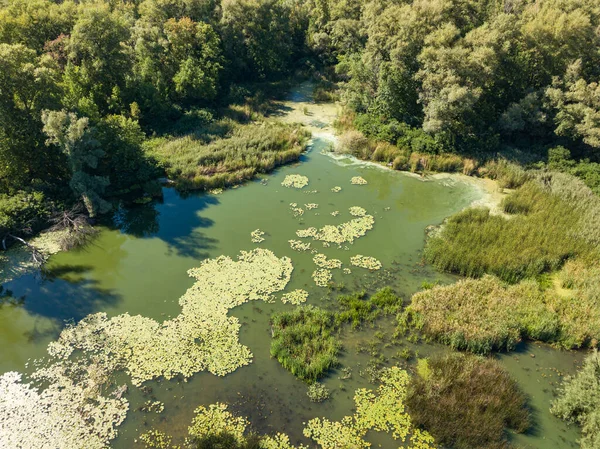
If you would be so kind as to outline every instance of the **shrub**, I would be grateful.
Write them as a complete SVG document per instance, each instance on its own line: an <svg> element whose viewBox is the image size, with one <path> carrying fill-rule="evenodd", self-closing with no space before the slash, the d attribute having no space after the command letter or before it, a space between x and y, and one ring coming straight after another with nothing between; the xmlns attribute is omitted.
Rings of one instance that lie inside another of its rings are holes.
<svg viewBox="0 0 600 449"><path fill-rule="evenodd" d="M11 233L22 235L39 231L47 221L50 215L49 206L46 201L43 193L35 191L31 192L19 191L12 195L0 194L0 244L4 235Z"/></svg>
<svg viewBox="0 0 600 449"><path fill-rule="evenodd" d="M336 340L333 334L335 330L334 314L318 308L309 306L301 306L291 312L284 312L271 316L272 329L271 356L277 358L283 367L299 378L308 382L313 382L322 377L327 370L338 365L337 356L340 350L340 345Z"/></svg>
<svg viewBox="0 0 600 449"><path fill-rule="evenodd" d="M352 130L346 132L340 136L337 150L338 152L350 154L361 159L369 159L372 153L370 149L368 139L361 133L358 131Z"/></svg>
<svg viewBox="0 0 600 449"><path fill-rule="evenodd" d="M480 173L498 181L499 186L502 188L506 188L513 189L521 186L531 179L532 175L521 167L520 165L510 162L504 159L499 159L487 163L480 169Z"/></svg>
<svg viewBox="0 0 600 449"><path fill-rule="evenodd" d="M582 437L579 441L582 449L594 449L600 447L600 354L595 351L586 358L582 367L575 376L566 378L559 392L558 398L552 404L551 412L558 417L568 422L582 426Z"/></svg>
<svg viewBox="0 0 600 449"><path fill-rule="evenodd" d="M407 408L415 426L424 428L432 434L439 445L456 449L498 449L505 448L510 445L506 440L506 428L521 433L530 427L530 418L525 396L519 389L517 384L496 361L475 356L456 353L444 356L437 356L419 363L418 375L412 377L406 400Z"/></svg>

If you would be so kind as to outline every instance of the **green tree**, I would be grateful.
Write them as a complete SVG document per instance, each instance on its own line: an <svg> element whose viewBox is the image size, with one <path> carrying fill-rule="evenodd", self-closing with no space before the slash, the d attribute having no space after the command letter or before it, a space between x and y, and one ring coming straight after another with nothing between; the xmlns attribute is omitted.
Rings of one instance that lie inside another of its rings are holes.
<svg viewBox="0 0 600 449"><path fill-rule="evenodd" d="M64 110L58 111L51 111L45 110L42 114L42 120L44 124L44 131L48 137L48 143L57 145L66 155L70 166L71 178L69 184L75 196L82 199L88 212L91 217L107 212L110 208L110 204L101 197L109 182L108 178L94 175L92 170L96 168L100 157L104 156L104 152L100 147L99 143L92 135L92 131L89 127L89 118L78 118L76 114Z"/></svg>
<svg viewBox="0 0 600 449"><path fill-rule="evenodd" d="M59 153L52 148L44 145L45 138L42 132L40 113L43 108L53 107L58 101L57 79L59 75L56 66L49 56L38 57L34 51L21 44L0 44L0 192L8 192L28 186L33 179L47 180L60 178L62 174L59 164Z"/></svg>
<svg viewBox="0 0 600 449"><path fill-rule="evenodd" d="M64 83L66 92L64 102L67 107L79 109L86 114L93 117L110 112L119 112L123 110L122 93L126 85L126 79L131 70L132 62L126 45L130 35L131 19L120 10L111 11L108 4L85 5L74 27L67 47L68 53L68 61L65 71Z"/></svg>

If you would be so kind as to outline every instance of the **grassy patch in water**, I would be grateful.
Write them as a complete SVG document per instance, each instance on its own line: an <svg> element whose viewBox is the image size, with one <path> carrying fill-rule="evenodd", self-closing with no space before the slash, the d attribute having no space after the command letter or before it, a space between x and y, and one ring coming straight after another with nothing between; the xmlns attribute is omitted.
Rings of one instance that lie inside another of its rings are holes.
<svg viewBox="0 0 600 449"><path fill-rule="evenodd" d="M272 357L276 357L283 367L302 380L309 382L313 382L319 379L328 370L338 365L337 356L341 348L334 335L336 328L333 313L311 306L301 306L290 312L284 312L271 316L271 322L273 335L270 352Z"/></svg>
<svg viewBox="0 0 600 449"><path fill-rule="evenodd" d="M588 258L592 255L597 255L600 242L600 200L580 181L568 175L550 174L538 174L536 179L526 183L504 200L503 207L505 212L513 214L510 218L491 214L486 208L473 208L465 210L451 217L439 232L428 240L425 252L426 259L440 269L471 277L480 277L487 273L495 275L508 282L517 282L523 279L535 277L543 273L560 269L566 260L579 256Z"/></svg>
<svg viewBox="0 0 600 449"><path fill-rule="evenodd" d="M496 361L475 356L454 353L446 356L438 356L419 363L417 375L411 378L406 399L406 405L414 425L425 429L432 434L438 444L457 449L498 449L510 447L506 439L506 430L510 429L522 433L530 427L530 418L525 396L520 390L517 384Z"/></svg>
<svg viewBox="0 0 600 449"><path fill-rule="evenodd" d="M553 343L563 348L596 347L600 339L600 265L588 265L581 261L569 261L550 283L533 280L525 280L511 286L488 274L480 279L467 279L448 286L437 286L413 295L412 302L399 317L400 328L404 330L413 327L430 337L454 348L484 354L497 350L510 350L520 341L526 338Z"/></svg>
<svg viewBox="0 0 600 449"><path fill-rule="evenodd" d="M164 169L168 177L174 181L179 188L188 189L207 189L231 186L252 178L258 173L268 172L281 165L298 160L305 149L310 134L299 127L285 124L261 122L242 125L227 122L228 126L225 131L217 130L214 135L201 132L178 137L152 139L146 145L146 152L157 160Z"/></svg>
<svg viewBox="0 0 600 449"><path fill-rule="evenodd" d="M558 397L552 404L551 413L570 423L579 425L582 429L582 437L579 441L582 449L592 449L600 447L600 356L597 351L586 358L583 366L575 376L566 379L559 393Z"/></svg>
<svg viewBox="0 0 600 449"><path fill-rule="evenodd" d="M339 308L334 313L312 306L301 306L292 311L274 314L271 318L272 331L271 356L278 359L281 365L297 377L308 382L314 382L321 378L329 369L338 365L337 355L342 348L335 336L346 322L350 324L355 329L365 322L372 322L383 313L388 314L397 313L401 308L404 302L389 288L384 288L368 298L365 292L360 292L350 295L340 295L337 299Z"/></svg>

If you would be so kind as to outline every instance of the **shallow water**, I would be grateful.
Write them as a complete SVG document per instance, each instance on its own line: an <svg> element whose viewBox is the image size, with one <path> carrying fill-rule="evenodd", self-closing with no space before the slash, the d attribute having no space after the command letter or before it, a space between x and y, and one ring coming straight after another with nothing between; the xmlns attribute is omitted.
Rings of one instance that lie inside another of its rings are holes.
<svg viewBox="0 0 600 449"><path fill-rule="evenodd" d="M313 242L312 246L329 257L340 259L352 274L334 270L334 282L346 292L389 285L406 298L419 289L423 281L451 282L455 279L420 264L426 226L437 223L482 197L483 193L471 184L451 179L426 180L347 158L334 158L321 153L329 147L334 136L329 126L335 114L335 106L308 103L306 86L296 91L282 109L283 119L305 122L316 135L311 148L298 164L286 166L267 176L219 195L201 194L182 195L173 189L164 189L162 201L118 211L93 243L82 249L54 256L43 272L24 276L5 285L15 299L0 305L0 372L11 370L25 371L26 360L43 356L47 344L55 338L66 321L78 321L89 313L104 311L110 316L126 312L163 320L180 314L179 298L192 283L186 272L204 259L225 255L235 257L239 252L260 246L292 259L295 268L286 291L304 287L310 294L308 304L327 306L338 292L316 287L310 275L315 268L311 253L292 251L288 242L298 229L341 223L354 218L347 212L350 206L361 206L375 217L374 229L345 249ZM247 416L256 430L263 432L283 431L295 441L302 441L303 423L316 416L338 419L352 411L354 389L373 386L364 371L372 356L356 350L361 343L372 340L376 329L385 333L384 341L391 336L390 324L383 320L373 329L343 334L345 351L341 358L342 365L353 369L352 379L340 380L340 371L333 372L324 382L333 392L332 400L313 405L306 395L306 386L269 357L270 334L268 321L271 313L294 307L277 303L250 302L231 311L242 323L240 341L254 352L253 363L221 378L204 371L185 382L179 380L147 382L152 391L144 394L137 388L129 388L130 413L112 447L133 448L140 433L154 426L175 435L185 435L195 407L219 401L229 403L236 413ZM532 398L536 427L530 434L517 436L515 441L526 447L545 449L576 447L577 429L569 429L547 412L558 375L552 368L571 374L582 355L555 351L545 346L526 345L519 352L498 357ZM358 254L377 257L385 269L374 273L349 265L350 256ZM280 183L288 173L308 176L310 185L301 190L284 188ZM165 411L161 414L138 412L140 405L151 398L165 402ZM369 435L375 447L395 447L386 435ZM409 345L423 355L446 349L437 345ZM394 356L400 347L381 349L391 365L403 363ZM250 233L257 228L265 232L265 242L252 244ZM293 217L289 203L296 203L306 211L302 217ZM369 184L360 186L350 184L352 176L363 176ZM315 202L320 207L309 211L303 206ZM343 188L338 194L330 191L335 185ZM310 110L308 115L302 112L305 105Z"/></svg>

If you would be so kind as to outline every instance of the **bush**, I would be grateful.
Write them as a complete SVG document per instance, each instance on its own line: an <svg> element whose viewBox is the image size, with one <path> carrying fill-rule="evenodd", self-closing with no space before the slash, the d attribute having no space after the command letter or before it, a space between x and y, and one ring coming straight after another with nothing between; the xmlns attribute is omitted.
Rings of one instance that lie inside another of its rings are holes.
<svg viewBox="0 0 600 449"><path fill-rule="evenodd" d="M43 193L35 191L31 192L19 191L12 195L0 194L0 244L4 235L11 233L21 236L28 233L34 233L42 229L46 223L50 215L49 205L46 201Z"/></svg>
<svg viewBox="0 0 600 449"><path fill-rule="evenodd" d="M456 449L497 449L506 448L509 444L506 439L506 428L521 433L530 427L530 418L525 396L520 390L517 384L495 360L455 353L444 356L437 356L419 363L418 375L412 377L406 400L407 409L415 426L422 427L431 433L439 445Z"/></svg>
<svg viewBox="0 0 600 449"><path fill-rule="evenodd" d="M370 148L368 139L361 133L358 131L352 130L346 132L340 136L337 151L343 153L350 154L360 159L370 159L372 152Z"/></svg>
<svg viewBox="0 0 600 449"><path fill-rule="evenodd" d="M583 366L575 376L566 378L557 398L552 405L551 412L558 417L568 422L582 426L582 437L579 441L582 449L595 449L600 447L600 354L596 351L585 359Z"/></svg>
<svg viewBox="0 0 600 449"><path fill-rule="evenodd" d="M333 334L336 328L334 322L334 314L318 308L309 306L301 306L291 312L282 312L271 317L272 337L270 356L277 358L281 365L295 376L310 383L315 382L325 374L327 370L338 365L337 356L340 350L340 345L336 340Z"/></svg>
<svg viewBox="0 0 600 449"><path fill-rule="evenodd" d="M493 179L497 180L500 187L512 189L520 187L532 178L532 174L523 169L520 165L510 162L504 159L498 159L500 160L491 161L485 164L480 170L480 174L485 175Z"/></svg>

